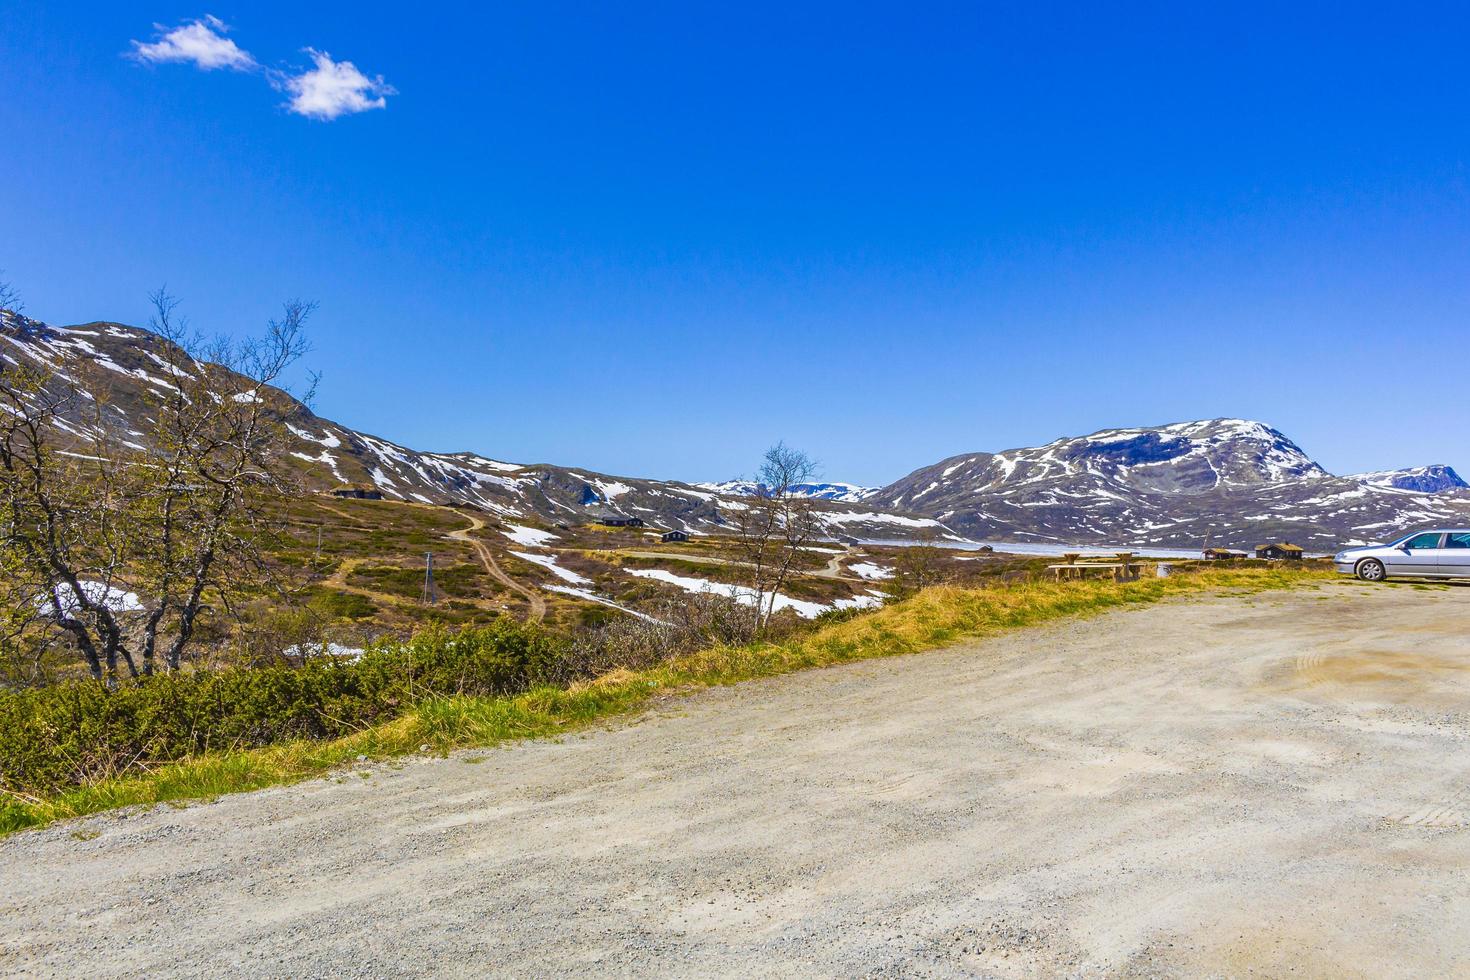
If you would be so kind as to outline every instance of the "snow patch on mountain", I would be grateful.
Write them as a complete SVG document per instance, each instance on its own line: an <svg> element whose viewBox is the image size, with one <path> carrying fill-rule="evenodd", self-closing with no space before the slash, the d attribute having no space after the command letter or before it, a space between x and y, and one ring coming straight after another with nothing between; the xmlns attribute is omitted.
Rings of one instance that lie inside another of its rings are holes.
<svg viewBox="0 0 1470 980"><path fill-rule="evenodd" d="M1356 474L1349 478L1373 486L1388 487L1420 493L1433 494L1470 487L1451 467L1439 464L1426 466Z"/></svg>
<svg viewBox="0 0 1470 980"><path fill-rule="evenodd" d="M880 488L865 487L843 482L814 483L794 484L789 488L792 496L843 502L860 502L878 493ZM721 495L741 496L766 496L769 491L765 485L756 481L737 479L718 483L708 482L698 483L694 485Z"/></svg>

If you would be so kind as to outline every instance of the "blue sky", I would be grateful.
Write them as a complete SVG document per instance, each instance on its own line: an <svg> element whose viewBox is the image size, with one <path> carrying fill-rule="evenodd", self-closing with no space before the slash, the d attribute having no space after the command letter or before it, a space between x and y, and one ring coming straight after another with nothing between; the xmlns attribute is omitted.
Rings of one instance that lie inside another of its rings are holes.
<svg viewBox="0 0 1470 980"><path fill-rule="evenodd" d="M752 470L763 447L781 438L818 456L829 478L881 484L949 454L1034 444L1099 428L1228 415L1267 420L1337 473L1442 461L1470 468L1470 398L1458 364L1470 362L1470 229L1468 11L1465 6L1207 5L483 4L456 10L363 4L144 5L0 3L1 266L42 320L146 322L146 292L166 282L200 329L252 331L288 296L318 300L310 364L324 371L319 413L412 446L671 478L716 480ZM197 54L167 37L197 21L242 54L211 71L167 57Z"/></svg>

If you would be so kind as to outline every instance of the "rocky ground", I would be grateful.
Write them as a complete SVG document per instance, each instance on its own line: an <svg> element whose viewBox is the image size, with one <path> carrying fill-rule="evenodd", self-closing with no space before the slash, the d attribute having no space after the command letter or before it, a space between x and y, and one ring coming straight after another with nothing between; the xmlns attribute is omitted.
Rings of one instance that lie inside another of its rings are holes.
<svg viewBox="0 0 1470 980"><path fill-rule="evenodd" d="M1470 972L1470 745L1470 589L1342 584L1304 591L1184 601L1033 630L924 655L813 672L668 701L636 721L566 739L381 767L195 807L91 818L0 840L0 971L8 975L403 976L428 974L855 975L1446 975Z"/></svg>

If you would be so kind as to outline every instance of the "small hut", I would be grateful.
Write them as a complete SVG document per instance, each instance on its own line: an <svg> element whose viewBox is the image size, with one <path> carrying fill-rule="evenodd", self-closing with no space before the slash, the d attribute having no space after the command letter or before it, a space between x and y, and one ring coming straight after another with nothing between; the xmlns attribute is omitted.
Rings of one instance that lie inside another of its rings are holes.
<svg viewBox="0 0 1470 980"><path fill-rule="evenodd" d="M1287 542L1262 545L1256 548L1255 554L1258 559L1275 560L1301 560L1304 555L1304 548Z"/></svg>
<svg viewBox="0 0 1470 980"><path fill-rule="evenodd" d="M375 487L368 485L340 485L331 489L330 494L335 497L341 498L379 500L384 499L381 491Z"/></svg>
<svg viewBox="0 0 1470 980"><path fill-rule="evenodd" d="M1240 559L1248 557L1246 553L1223 548L1208 548L1203 551L1203 558L1206 560L1224 560Z"/></svg>
<svg viewBox="0 0 1470 980"><path fill-rule="evenodd" d="M661 534L660 538L662 542L667 543L684 542L688 541L690 535L685 531L676 529L667 531Z"/></svg>
<svg viewBox="0 0 1470 980"><path fill-rule="evenodd" d="M642 527L646 524L641 518L608 511L604 511L594 516L595 523L609 527Z"/></svg>

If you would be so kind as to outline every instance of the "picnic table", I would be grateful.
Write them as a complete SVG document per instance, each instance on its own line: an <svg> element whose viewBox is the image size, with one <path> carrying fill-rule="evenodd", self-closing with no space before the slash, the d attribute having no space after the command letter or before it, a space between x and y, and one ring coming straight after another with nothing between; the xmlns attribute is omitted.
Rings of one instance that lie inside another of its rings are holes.
<svg viewBox="0 0 1470 980"><path fill-rule="evenodd" d="M1085 578L1088 574L1097 574L1103 576L1110 576L1116 581L1134 581L1140 577L1142 565L1134 560L1134 553L1117 553L1114 560L1083 559L1080 553L1064 553L1062 563L1046 566L1057 581Z"/></svg>

